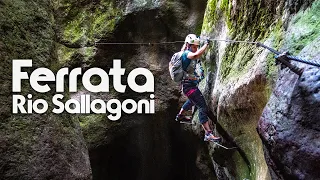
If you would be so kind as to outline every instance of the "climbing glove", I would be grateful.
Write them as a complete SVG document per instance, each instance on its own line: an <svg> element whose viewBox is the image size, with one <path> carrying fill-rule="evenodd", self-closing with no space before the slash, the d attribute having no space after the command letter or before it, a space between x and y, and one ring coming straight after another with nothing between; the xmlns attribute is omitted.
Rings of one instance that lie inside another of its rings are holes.
<svg viewBox="0 0 320 180"><path fill-rule="evenodd" d="M212 42L210 39L206 39L205 44L211 45L211 41Z"/></svg>

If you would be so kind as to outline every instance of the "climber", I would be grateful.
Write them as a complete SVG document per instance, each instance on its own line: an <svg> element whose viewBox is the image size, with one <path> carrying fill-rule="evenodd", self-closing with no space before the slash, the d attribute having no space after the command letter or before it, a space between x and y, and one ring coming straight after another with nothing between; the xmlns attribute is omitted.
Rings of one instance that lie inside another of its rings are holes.
<svg viewBox="0 0 320 180"><path fill-rule="evenodd" d="M182 60L182 67L185 72L184 76L181 83L182 87L183 94L189 98L184 104L179 112L176 117L176 121L190 121L192 120L184 116L184 112L190 110L193 105L199 110L199 119L205 132L204 141L219 141L221 137L214 136L210 127L208 119L207 112L208 108L204 98L197 86L198 86L199 81L203 75L199 75L196 70L197 61L200 57L205 51L210 44L210 40L206 40L205 44L199 50L200 40L195 34L189 34L186 38L183 46L181 50L183 53L181 58Z"/></svg>

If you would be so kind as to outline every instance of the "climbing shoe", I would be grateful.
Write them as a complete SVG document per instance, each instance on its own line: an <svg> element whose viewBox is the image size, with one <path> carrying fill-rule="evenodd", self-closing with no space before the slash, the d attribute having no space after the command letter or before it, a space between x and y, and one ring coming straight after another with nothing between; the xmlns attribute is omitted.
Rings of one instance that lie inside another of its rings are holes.
<svg viewBox="0 0 320 180"><path fill-rule="evenodd" d="M176 121L181 123L192 124L192 118L190 116L186 116L179 114L176 116L176 120L175 118Z"/></svg>
<svg viewBox="0 0 320 180"><path fill-rule="evenodd" d="M205 133L204 141L209 141L218 142L222 139L219 137L215 136L211 133L207 133L206 135Z"/></svg>

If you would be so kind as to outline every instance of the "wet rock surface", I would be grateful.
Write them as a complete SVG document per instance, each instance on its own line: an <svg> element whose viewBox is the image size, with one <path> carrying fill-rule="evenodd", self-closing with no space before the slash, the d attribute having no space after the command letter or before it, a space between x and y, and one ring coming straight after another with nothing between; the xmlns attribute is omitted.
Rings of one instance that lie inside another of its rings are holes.
<svg viewBox="0 0 320 180"><path fill-rule="evenodd" d="M300 78L293 74L286 72L281 74L277 82L277 84L267 106L264 110L259 122L258 131L264 143L267 163L270 165L273 179L317 179L320 175L316 168L319 164L320 153L319 148L319 140L320 136L319 131L320 126L319 121L320 114L318 110L320 106L319 91L320 73L318 68L311 67L307 67Z"/></svg>
<svg viewBox="0 0 320 180"><path fill-rule="evenodd" d="M302 76L295 75L287 69L281 70L275 86L268 102L259 121L258 131L264 144L264 150L267 163L273 179L315 179L319 178L319 172L314 168L319 165L319 109L319 68L292 62L297 66L304 69ZM319 6L320 2L316 0L311 7L305 11L299 13L289 24L287 37L284 41L284 48L293 52L299 52L298 56L313 61L319 60L319 49L315 48L319 46L319 40L320 35L318 31L314 31L312 22L320 18L319 14L312 11ZM317 32L312 36L304 36L310 32ZM295 43L299 38L299 47ZM303 42L304 37L309 40Z"/></svg>

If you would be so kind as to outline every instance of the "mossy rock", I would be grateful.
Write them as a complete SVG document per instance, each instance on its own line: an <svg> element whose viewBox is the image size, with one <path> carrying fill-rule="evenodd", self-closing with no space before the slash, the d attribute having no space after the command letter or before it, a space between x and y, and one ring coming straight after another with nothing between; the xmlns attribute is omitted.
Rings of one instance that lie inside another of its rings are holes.
<svg viewBox="0 0 320 180"><path fill-rule="evenodd" d="M11 1L5 0L0 2L0 28L1 64L0 69L2 73L1 84L3 85L1 96L1 116L2 120L0 124L1 129L0 134L1 152L0 161L1 165L0 170L0 179L50 179L54 178L59 179L90 179L91 173L88 154L84 141L82 137L78 122L69 115L64 114L58 115L51 113L52 104L50 103L48 111L43 114L12 114L12 94L19 94L23 95L32 94L34 100L40 98L50 102L54 91L43 94L33 91L28 80L23 80L21 93L12 93L12 59L33 59L33 68L24 68L30 74L33 69L40 67L45 67L49 68L57 61L55 45L54 18L51 2L47 1L33 0L29 1L17 0Z"/></svg>

